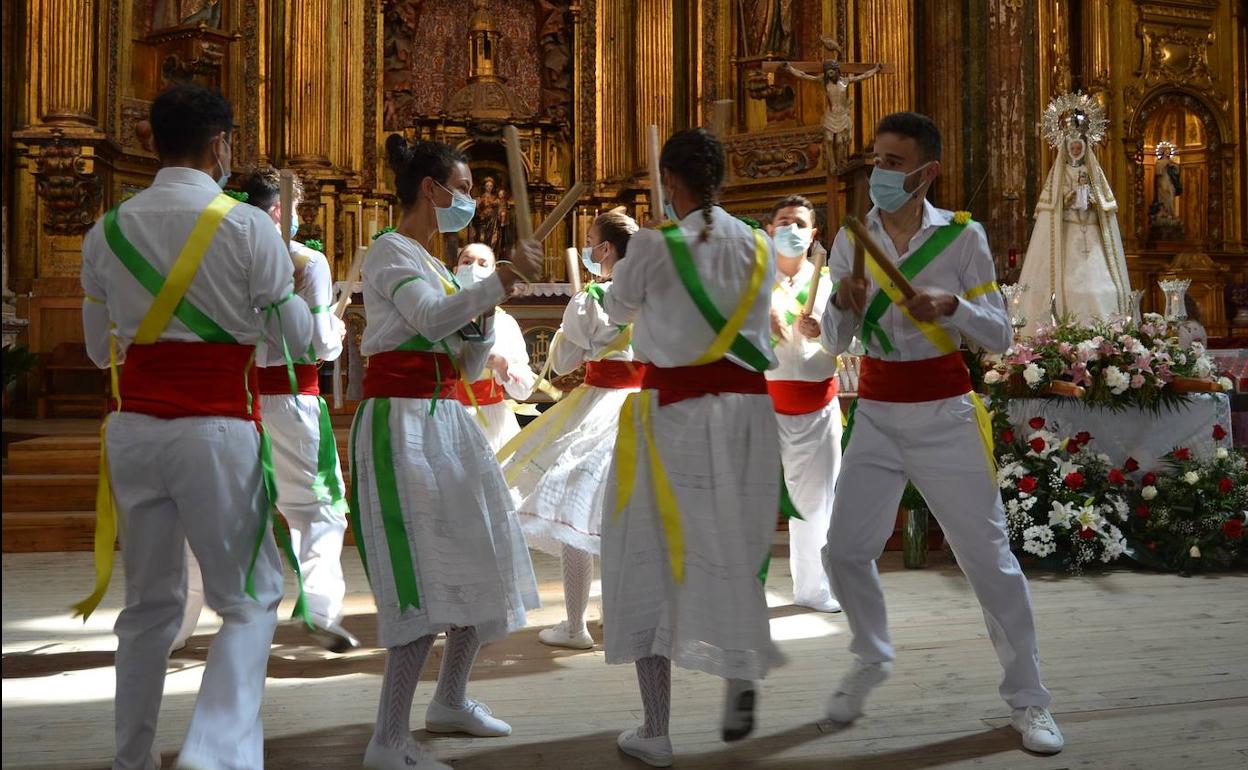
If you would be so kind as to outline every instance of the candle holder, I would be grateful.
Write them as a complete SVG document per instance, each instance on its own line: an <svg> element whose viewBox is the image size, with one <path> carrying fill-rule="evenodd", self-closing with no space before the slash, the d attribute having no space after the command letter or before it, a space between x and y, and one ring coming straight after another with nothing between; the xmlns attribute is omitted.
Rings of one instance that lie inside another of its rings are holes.
<svg viewBox="0 0 1248 770"><path fill-rule="evenodd" d="M1131 290L1130 303L1131 317L1135 324L1140 324L1142 320L1142 311L1141 307L1142 299L1145 293L1144 289Z"/></svg>
<svg viewBox="0 0 1248 770"><path fill-rule="evenodd" d="M1011 325L1015 330L1020 329L1026 325L1027 320L1022 313L1022 299L1028 287L1023 283L1001 285L1000 289L1005 299Z"/></svg>
<svg viewBox="0 0 1248 770"><path fill-rule="evenodd" d="M1166 296L1165 318L1169 321L1181 321L1187 318L1185 300L1186 292L1191 283L1191 279L1171 279L1158 281L1159 285Z"/></svg>

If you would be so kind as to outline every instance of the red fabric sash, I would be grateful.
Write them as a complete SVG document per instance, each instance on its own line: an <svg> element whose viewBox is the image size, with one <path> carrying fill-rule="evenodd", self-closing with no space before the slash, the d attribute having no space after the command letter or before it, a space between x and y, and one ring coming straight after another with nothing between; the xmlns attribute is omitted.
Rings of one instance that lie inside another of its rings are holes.
<svg viewBox="0 0 1248 770"><path fill-rule="evenodd" d="M148 345L132 344L127 350L119 381L121 411L145 414L163 419L197 416L232 417L260 422L260 402L249 394L258 393L258 377L253 363L254 347L237 344L161 341Z"/></svg>
<svg viewBox="0 0 1248 770"><path fill-rule="evenodd" d="M491 376L490 378L476 381L467 386L462 380L456 381L455 398L465 405L472 405L472 401L468 395L468 389L471 387L477 406L485 406L503 402L505 398L505 392L502 387L498 385L496 380Z"/></svg>
<svg viewBox="0 0 1248 770"><path fill-rule="evenodd" d="M646 364L618 360L586 361L586 373L584 381L586 385L607 389L632 389L641 387Z"/></svg>
<svg viewBox="0 0 1248 770"><path fill-rule="evenodd" d="M647 364L642 377L642 389L658 389L660 407L688 399L724 393L733 393L765 395L768 391L766 380L763 374L748 369L724 359L706 365L665 368Z"/></svg>
<svg viewBox="0 0 1248 770"><path fill-rule="evenodd" d="M964 395L972 390L970 374L960 353L956 351L940 357L909 361L886 361L867 356L862 357L861 364L858 396L864 399L884 402L905 403L915 403L939 400Z"/></svg>
<svg viewBox="0 0 1248 770"><path fill-rule="evenodd" d="M767 380L767 387L777 413L785 415L800 415L812 413L823 409L837 397L838 389L838 380L834 377L821 381L779 380Z"/></svg>
<svg viewBox="0 0 1248 770"><path fill-rule="evenodd" d="M388 351L369 356L363 384L363 395L365 399L382 397L403 398L454 398L458 373L450 357L441 353L398 351Z"/></svg>
<svg viewBox="0 0 1248 770"><path fill-rule="evenodd" d="M289 376L286 365L259 367L259 385L260 393L266 395L291 395ZM318 367L314 364L294 364L294 369L299 395L320 395L319 387Z"/></svg>

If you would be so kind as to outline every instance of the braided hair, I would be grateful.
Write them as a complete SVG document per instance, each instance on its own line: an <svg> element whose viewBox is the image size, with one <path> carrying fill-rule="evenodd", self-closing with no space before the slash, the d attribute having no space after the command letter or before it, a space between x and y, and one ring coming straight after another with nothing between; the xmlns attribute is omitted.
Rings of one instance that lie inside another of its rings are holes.
<svg viewBox="0 0 1248 770"><path fill-rule="evenodd" d="M660 158L660 168L680 179L686 188L699 199L704 221L704 226L699 239L702 243L709 239L712 226L712 211L725 175L725 162L722 144L715 136L704 128L698 127L680 131L669 138L663 147Z"/></svg>
<svg viewBox="0 0 1248 770"><path fill-rule="evenodd" d="M390 134L386 141L388 164L395 175L395 185L397 197L404 208L408 208L418 202L420 183L428 176L439 183L445 185L457 164L467 163L467 157L459 150L449 145L437 142L421 141L411 144L400 134Z"/></svg>

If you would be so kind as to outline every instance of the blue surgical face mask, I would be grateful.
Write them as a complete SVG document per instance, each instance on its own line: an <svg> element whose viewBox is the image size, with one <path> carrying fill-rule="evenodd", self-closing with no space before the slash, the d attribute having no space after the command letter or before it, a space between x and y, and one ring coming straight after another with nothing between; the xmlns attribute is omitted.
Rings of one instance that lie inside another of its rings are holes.
<svg viewBox="0 0 1248 770"><path fill-rule="evenodd" d="M466 227L474 217L476 204L474 200L464 193L452 191L439 183L434 183L452 195L452 201L450 206L446 208L435 206L435 214L439 231L443 233L451 233L458 232Z"/></svg>
<svg viewBox="0 0 1248 770"><path fill-rule="evenodd" d="M221 174L216 181L220 188L224 189L228 183L231 173L230 168L229 170L221 160L219 154L214 151L214 158L218 165ZM225 147L229 147L228 142Z"/></svg>
<svg viewBox="0 0 1248 770"><path fill-rule="evenodd" d="M870 177L869 184L870 196L874 204L884 211L889 213L896 212L918 194L922 186L913 191L906 191L904 187L906 179L926 168L931 161L908 173L875 167Z"/></svg>
<svg viewBox="0 0 1248 770"><path fill-rule="evenodd" d="M292 211L291 221L289 227L288 239L293 239L298 231L300 226L300 224L297 212Z"/></svg>
<svg viewBox="0 0 1248 770"><path fill-rule="evenodd" d="M785 257L792 258L804 256L813 241L813 227L801 227L796 223L790 223L779 227L775 231L773 239L777 252Z"/></svg>
<svg viewBox="0 0 1248 770"><path fill-rule="evenodd" d="M679 218L676 211L670 202L671 201L665 201L663 205L664 216L669 220L673 222L678 222Z"/></svg>
<svg viewBox="0 0 1248 770"><path fill-rule="evenodd" d="M586 269L592 276L600 277L604 274L603 263L594 260L594 252L602 243L595 246L589 246L581 248L581 260Z"/></svg>

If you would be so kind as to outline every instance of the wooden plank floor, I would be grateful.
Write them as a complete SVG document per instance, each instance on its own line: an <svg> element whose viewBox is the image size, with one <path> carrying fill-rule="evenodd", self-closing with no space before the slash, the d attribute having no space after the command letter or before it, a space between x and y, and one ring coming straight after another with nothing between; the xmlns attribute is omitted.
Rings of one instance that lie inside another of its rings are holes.
<svg viewBox="0 0 1248 770"><path fill-rule="evenodd" d="M1187 578L1125 570L1079 578L1040 573L1032 576L1044 671L1069 748L1054 758L1023 753L996 690L999 671L974 598L957 569L940 559L926 571L903 570L897 554L887 554L882 566L899 654L895 675L872 699L866 717L840 732L817 722L824 700L849 661L844 617L813 614L792 607L786 559L775 559L768 588L774 633L791 660L763 684L756 736L730 747L717 740L722 683L701 673L675 672L672 728L678 767L829 769L1010 768L1183 769L1248 768L1248 575ZM6 554L3 563L3 767L83 770L109 767L112 744L113 639L109 630L118 610L120 591L116 581L98 613L85 625L70 619L65 608L89 590L89 554ZM429 744L458 770L545 768L573 770L642 767L616 753L614 736L641 718L632 667L605 666L600 649L582 653L545 648L536 642L537 627L561 618L557 561L535 554L545 608L533 614L531 627L483 650L469 691L514 725L514 736L502 739L435 738ZM384 654L370 647L339 658L305 646L300 631L282 627L272 649L265 711L267 769L272 770L359 768L374 718ZM216 619L207 612L188 650L171 661L157 743L169 768L184 733ZM343 555L350 588L347 625L367 643L375 641L373 609L357 556L350 548ZM436 672L439 646L417 693L412 722L420 726Z"/></svg>

